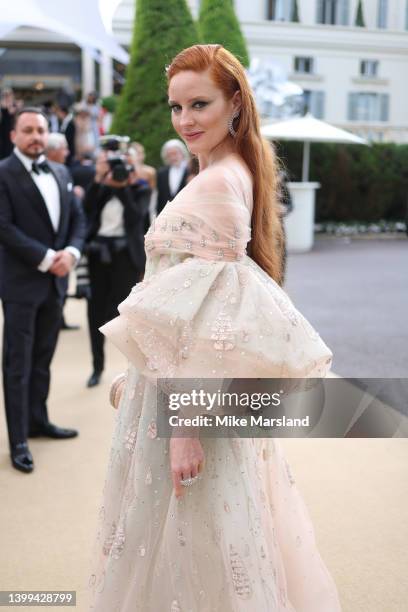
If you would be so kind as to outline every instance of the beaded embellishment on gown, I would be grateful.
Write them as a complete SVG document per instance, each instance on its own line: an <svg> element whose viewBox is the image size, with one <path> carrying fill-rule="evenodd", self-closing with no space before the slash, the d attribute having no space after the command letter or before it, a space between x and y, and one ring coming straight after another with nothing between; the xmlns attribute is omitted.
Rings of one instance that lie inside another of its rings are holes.
<svg viewBox="0 0 408 612"><path fill-rule="evenodd" d="M252 208L252 182L247 170L237 157L232 155L201 172L164 209L146 235L147 269L145 278L119 307L120 315L100 329L128 358L129 366L115 426L103 496L90 581L91 611L99 612L340 612L337 589L318 551L312 523L277 439L202 438L206 464L201 478L179 500L174 496L169 461L169 440L158 437L156 421L156 378L325 377L331 365L331 352L305 318L295 308L284 291L246 255Z"/></svg>

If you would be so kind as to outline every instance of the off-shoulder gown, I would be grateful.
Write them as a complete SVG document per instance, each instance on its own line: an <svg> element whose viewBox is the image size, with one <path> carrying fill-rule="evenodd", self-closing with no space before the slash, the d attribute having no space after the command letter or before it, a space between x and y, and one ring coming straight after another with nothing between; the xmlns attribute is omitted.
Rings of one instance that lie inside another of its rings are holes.
<svg viewBox="0 0 408 612"><path fill-rule="evenodd" d="M293 305L285 292L246 255L252 207L252 182L248 170L237 156L232 155L204 170L166 206L146 235L147 268L145 280L135 286L128 298L119 306L120 315L101 330L130 360L125 387L119 407L104 490L90 580L91 611L104 612L339 612L340 608L336 587L317 549L312 523L277 439L201 438L206 461L202 476L179 500L174 496L169 461L169 439L157 436L156 411L156 378L218 377L324 377L330 368L331 353L317 333Z"/></svg>

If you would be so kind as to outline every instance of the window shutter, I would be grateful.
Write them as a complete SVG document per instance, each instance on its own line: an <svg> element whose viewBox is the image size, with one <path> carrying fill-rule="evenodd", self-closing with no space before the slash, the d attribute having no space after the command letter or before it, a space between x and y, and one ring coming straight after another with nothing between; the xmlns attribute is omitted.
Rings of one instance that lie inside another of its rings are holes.
<svg viewBox="0 0 408 612"><path fill-rule="evenodd" d="M316 91L315 94L315 114L316 118L321 119L325 118L324 117L324 100L325 100L323 91Z"/></svg>
<svg viewBox="0 0 408 612"><path fill-rule="evenodd" d="M286 0L285 5L285 21L291 22L292 21L293 9L294 0Z"/></svg>
<svg viewBox="0 0 408 612"><path fill-rule="evenodd" d="M353 93L349 93L348 100L348 120L356 120L357 118L357 95L359 94Z"/></svg>
<svg viewBox="0 0 408 612"><path fill-rule="evenodd" d="M336 23L340 25L348 25L349 23L349 0L338 0L337 7Z"/></svg>
<svg viewBox="0 0 408 612"><path fill-rule="evenodd" d="M388 121L389 119L389 95L387 94L380 94L380 120L383 121Z"/></svg>
<svg viewBox="0 0 408 612"><path fill-rule="evenodd" d="M323 23L323 4L324 0L317 0L316 7L317 5L317 9L316 22L319 23Z"/></svg>

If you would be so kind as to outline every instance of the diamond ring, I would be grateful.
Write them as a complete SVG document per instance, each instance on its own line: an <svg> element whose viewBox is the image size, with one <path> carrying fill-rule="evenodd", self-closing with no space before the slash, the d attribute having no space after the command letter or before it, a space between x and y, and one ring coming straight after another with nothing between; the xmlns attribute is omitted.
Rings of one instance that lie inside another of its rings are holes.
<svg viewBox="0 0 408 612"><path fill-rule="evenodd" d="M180 482L181 485L187 487L192 485L198 480L199 476L197 475L198 476L188 478L186 479L182 479Z"/></svg>

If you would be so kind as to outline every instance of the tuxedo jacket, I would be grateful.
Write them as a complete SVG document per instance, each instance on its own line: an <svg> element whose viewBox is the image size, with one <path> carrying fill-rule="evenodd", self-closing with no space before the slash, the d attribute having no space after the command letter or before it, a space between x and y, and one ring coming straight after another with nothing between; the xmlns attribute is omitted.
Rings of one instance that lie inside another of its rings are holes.
<svg viewBox="0 0 408 612"><path fill-rule="evenodd" d="M160 213L168 201L172 200L176 194L171 194L170 190L169 181L169 176L170 166L165 166L158 169L157 176L157 188L158 192L157 201L157 215ZM178 193L185 186L187 182L187 178L189 174L189 169L187 166L183 175L181 182L178 188Z"/></svg>
<svg viewBox="0 0 408 612"><path fill-rule="evenodd" d="M48 162L59 188L60 198L60 217L58 230L54 229L44 200L31 175L14 153L0 163L0 297L5 301L34 303L42 301L47 295L52 283L61 298L65 295L69 277L60 278L48 272L44 273L38 270L38 266L45 256L49 248L58 251L70 245L82 251L86 229L85 217L80 204L73 191L72 179L65 165Z"/></svg>
<svg viewBox="0 0 408 612"><path fill-rule="evenodd" d="M144 226L149 207L151 192L151 188L144 182L121 188L114 189L108 186L102 184L94 183L89 187L84 200L84 208L87 218L88 225L87 230L87 243L91 242L97 235L101 225L101 217L104 206L108 203L111 198L115 196L121 201L124 209L124 226L129 254L133 264L140 271L144 270L146 260L144 246Z"/></svg>

